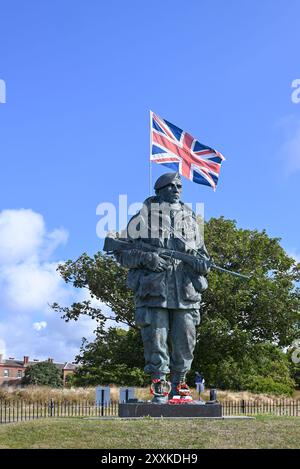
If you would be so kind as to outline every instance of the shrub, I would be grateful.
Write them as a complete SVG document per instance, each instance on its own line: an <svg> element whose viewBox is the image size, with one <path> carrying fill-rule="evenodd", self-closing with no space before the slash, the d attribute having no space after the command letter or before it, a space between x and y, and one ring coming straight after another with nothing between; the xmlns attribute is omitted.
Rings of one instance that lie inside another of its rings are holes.
<svg viewBox="0 0 300 469"><path fill-rule="evenodd" d="M291 378L288 356L277 347L269 343L252 345L247 351L242 354L234 356L230 355L210 363L195 363L202 372L206 380L207 386L237 391L249 391L257 393L292 395L295 387L295 381ZM190 381L192 377L190 374Z"/></svg>
<svg viewBox="0 0 300 469"><path fill-rule="evenodd" d="M278 395L286 395L291 396L293 393L293 389L290 385L275 381L272 377L252 376L246 380L244 385L246 389L254 393L262 393Z"/></svg>
<svg viewBox="0 0 300 469"><path fill-rule="evenodd" d="M55 388L64 386L63 385L62 373L55 364L49 361L44 362L40 362L33 365L28 366L25 370L24 376L22 379L22 384L29 385L50 386Z"/></svg>

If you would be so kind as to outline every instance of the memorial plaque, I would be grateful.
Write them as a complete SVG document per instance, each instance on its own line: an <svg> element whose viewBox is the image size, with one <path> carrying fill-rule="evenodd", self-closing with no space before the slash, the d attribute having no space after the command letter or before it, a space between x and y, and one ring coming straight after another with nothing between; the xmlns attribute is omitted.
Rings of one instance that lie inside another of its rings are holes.
<svg viewBox="0 0 300 469"><path fill-rule="evenodd" d="M96 406L107 405L110 403L110 388L108 387L99 386L97 387L96 388L96 397L95 402L96 400Z"/></svg>

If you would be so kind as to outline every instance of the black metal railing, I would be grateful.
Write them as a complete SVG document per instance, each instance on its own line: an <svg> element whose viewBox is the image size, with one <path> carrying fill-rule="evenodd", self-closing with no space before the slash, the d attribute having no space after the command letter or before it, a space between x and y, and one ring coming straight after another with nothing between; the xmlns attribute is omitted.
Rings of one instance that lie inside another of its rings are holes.
<svg viewBox="0 0 300 469"><path fill-rule="evenodd" d="M0 423L8 423L45 418L68 417L117 417L119 403L112 400L109 404L92 402L87 400L76 402L71 402L67 401L57 402L52 399L46 402L42 401L30 402L23 400L0 400ZM262 414L271 414L281 416L300 416L300 400L280 399L270 400L261 401L248 401L244 400L234 401L222 401L222 412L223 416L253 415Z"/></svg>
<svg viewBox="0 0 300 469"><path fill-rule="evenodd" d="M71 402L65 401L61 402L57 402L52 399L47 402L29 402L22 400L0 400L0 423L7 423L53 417L95 417L118 416L118 402L111 402L108 404L101 404L99 405L94 402L89 401Z"/></svg>
<svg viewBox="0 0 300 469"><path fill-rule="evenodd" d="M251 415L264 414L271 414L281 416L300 416L300 400L282 399L267 399L269 400L257 401L249 401L245 400L233 401L222 401L222 408L223 416Z"/></svg>

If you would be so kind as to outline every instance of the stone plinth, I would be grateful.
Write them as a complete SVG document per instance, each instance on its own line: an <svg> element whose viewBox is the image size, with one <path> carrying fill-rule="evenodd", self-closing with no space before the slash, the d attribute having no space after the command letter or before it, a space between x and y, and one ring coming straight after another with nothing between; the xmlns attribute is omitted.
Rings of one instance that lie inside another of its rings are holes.
<svg viewBox="0 0 300 469"><path fill-rule="evenodd" d="M154 404L150 402L140 402L136 403L125 403L119 404L119 417L127 418L151 416L152 417L222 417L222 406L218 403L201 405L199 404Z"/></svg>

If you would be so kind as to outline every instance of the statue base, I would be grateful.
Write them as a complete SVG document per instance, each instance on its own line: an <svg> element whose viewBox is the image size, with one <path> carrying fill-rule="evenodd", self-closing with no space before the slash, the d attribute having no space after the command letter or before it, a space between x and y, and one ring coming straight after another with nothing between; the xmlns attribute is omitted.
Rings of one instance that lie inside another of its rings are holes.
<svg viewBox="0 0 300 469"><path fill-rule="evenodd" d="M124 418L129 418L144 417L148 416L153 417L187 417L218 418L222 417L222 407L220 403L201 404L200 401L193 401L189 403L171 404L168 403L164 404L157 404L149 402L127 403L119 403L119 417Z"/></svg>

